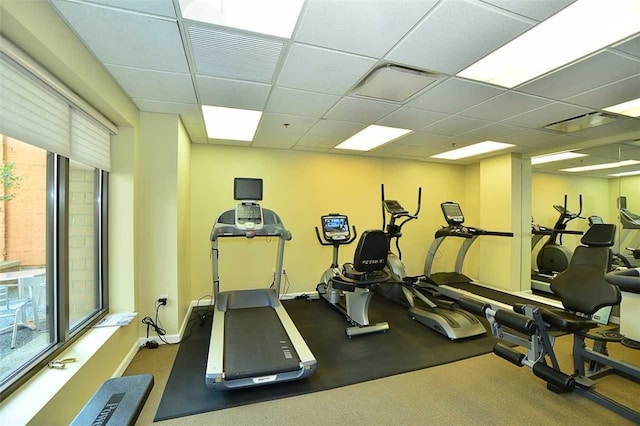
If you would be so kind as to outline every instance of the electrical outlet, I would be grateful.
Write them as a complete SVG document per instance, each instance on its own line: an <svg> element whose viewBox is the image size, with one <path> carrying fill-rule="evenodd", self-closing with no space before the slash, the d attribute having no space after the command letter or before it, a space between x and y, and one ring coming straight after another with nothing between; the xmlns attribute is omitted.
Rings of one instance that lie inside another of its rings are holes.
<svg viewBox="0 0 640 426"><path fill-rule="evenodd" d="M168 296L167 294L163 294L158 297L157 302L162 305L167 305L168 301Z"/></svg>

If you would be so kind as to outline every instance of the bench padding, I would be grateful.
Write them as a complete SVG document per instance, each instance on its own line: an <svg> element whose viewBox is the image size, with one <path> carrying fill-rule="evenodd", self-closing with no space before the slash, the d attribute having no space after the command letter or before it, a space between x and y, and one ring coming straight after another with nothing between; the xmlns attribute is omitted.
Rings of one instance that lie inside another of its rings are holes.
<svg viewBox="0 0 640 426"><path fill-rule="evenodd" d="M150 374L142 374L138 375L124 376L110 379L104 382L83 408L70 425L76 426L91 425L134 425L146 401L154 383L154 377Z"/></svg>

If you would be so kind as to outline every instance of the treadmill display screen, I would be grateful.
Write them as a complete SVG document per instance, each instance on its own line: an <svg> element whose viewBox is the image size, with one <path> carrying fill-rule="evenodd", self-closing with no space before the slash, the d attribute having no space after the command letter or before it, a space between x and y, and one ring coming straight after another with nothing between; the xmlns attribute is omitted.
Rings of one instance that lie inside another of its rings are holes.
<svg viewBox="0 0 640 426"><path fill-rule="evenodd" d="M234 178L234 200L244 200L257 201L262 200L263 196L263 180L259 178Z"/></svg>
<svg viewBox="0 0 640 426"><path fill-rule="evenodd" d="M460 224L464 223L464 217L459 204L452 202L441 203L441 207L446 220L449 225L453 225Z"/></svg>
<svg viewBox="0 0 640 426"><path fill-rule="evenodd" d="M322 226L325 239L329 241L344 240L350 237L349 225L347 216L341 215L328 215L322 217Z"/></svg>

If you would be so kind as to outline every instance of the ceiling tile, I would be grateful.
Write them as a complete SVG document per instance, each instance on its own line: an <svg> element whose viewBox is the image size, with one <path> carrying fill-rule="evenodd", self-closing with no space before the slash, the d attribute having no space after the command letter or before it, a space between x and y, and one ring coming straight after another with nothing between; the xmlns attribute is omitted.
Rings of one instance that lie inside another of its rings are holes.
<svg viewBox="0 0 640 426"><path fill-rule="evenodd" d="M544 20L555 14L575 1L576 0L531 0L527 1L519 0L482 0L485 2L520 15L539 21Z"/></svg>
<svg viewBox="0 0 640 426"><path fill-rule="evenodd" d="M183 121L183 124L189 136L192 141L197 140L202 141L206 143L208 138L206 133L206 129L203 123L192 123Z"/></svg>
<svg viewBox="0 0 640 426"><path fill-rule="evenodd" d="M343 140L355 134L365 128L366 126L362 124L348 122L335 120L324 119L319 121L310 129L309 133L310 135L340 138Z"/></svg>
<svg viewBox="0 0 640 426"><path fill-rule="evenodd" d="M376 121L398 108L397 104L388 103L349 97L344 97L335 106L326 113L325 117L331 119L341 120L358 123L368 123Z"/></svg>
<svg viewBox="0 0 640 426"><path fill-rule="evenodd" d="M469 0L447 0L442 2L404 39L387 55L387 59L412 66L443 73L455 74L529 29L533 26L534 22L483 3Z"/></svg>
<svg viewBox="0 0 640 426"><path fill-rule="evenodd" d="M243 34L217 29L200 27L192 24L188 26L188 31L196 69L196 73L211 76L268 83L272 82L275 69L284 45L282 41L254 35Z"/></svg>
<svg viewBox="0 0 640 426"><path fill-rule="evenodd" d="M329 95L285 88L276 86L272 89L265 111L271 112L306 116L311 117L322 117L340 98L339 96Z"/></svg>
<svg viewBox="0 0 640 426"><path fill-rule="evenodd" d="M409 134L392 142L395 145L416 146L420 147L429 146L440 146L451 137L448 136L417 131Z"/></svg>
<svg viewBox="0 0 640 426"><path fill-rule="evenodd" d="M636 57L640 59L640 35L638 35L633 38L616 46L615 49Z"/></svg>
<svg viewBox="0 0 640 426"><path fill-rule="evenodd" d="M519 146L535 146L536 142L557 136L557 133L549 131L543 130L524 130L522 132L502 137L501 143L502 142L515 144Z"/></svg>
<svg viewBox="0 0 640 426"><path fill-rule="evenodd" d="M500 123L492 124L464 133L464 136L485 141L485 140L503 142L505 137L522 132L522 128L517 127Z"/></svg>
<svg viewBox="0 0 640 426"><path fill-rule="evenodd" d="M136 1L128 0L89 0L89 2L104 5L146 13L176 18L175 9L172 0L134 0Z"/></svg>
<svg viewBox="0 0 640 426"><path fill-rule="evenodd" d="M469 108L461 112L460 115L481 119L496 121L500 121L531 110L545 106L551 102L541 98L515 92L506 92L482 103Z"/></svg>
<svg viewBox="0 0 640 426"><path fill-rule="evenodd" d="M480 83L457 78L451 78L418 96L409 102L409 105L418 108L446 113L456 113L505 92L506 90Z"/></svg>
<svg viewBox="0 0 640 426"><path fill-rule="evenodd" d="M594 87L605 85L630 76L640 73L640 61L631 60L613 51L604 51L600 53L518 87L519 91L546 97L552 99L566 99L586 91Z"/></svg>
<svg viewBox="0 0 640 426"><path fill-rule="evenodd" d="M427 132L447 135L452 136L456 136L485 126L492 123L487 121L453 115L452 115L433 124L429 125L422 129Z"/></svg>
<svg viewBox="0 0 640 426"><path fill-rule="evenodd" d="M299 139L296 145L297 148L307 147L324 148L322 149L332 148L336 146L344 140L344 138L331 137L309 134L307 134L300 139Z"/></svg>
<svg viewBox="0 0 640 426"><path fill-rule="evenodd" d="M160 19L115 9L87 5L87 4L56 1L54 5L99 59L106 64L110 64L172 72L189 72L186 58L178 26L175 21Z"/></svg>
<svg viewBox="0 0 640 426"><path fill-rule="evenodd" d="M132 98L170 102L197 104L196 98L191 77L189 74L183 74L153 71L116 66L106 66L109 71Z"/></svg>
<svg viewBox="0 0 640 426"><path fill-rule="evenodd" d="M255 110L263 110L270 92L271 86L267 84L202 76L197 75L196 79L200 101L204 105L220 106L232 108L237 108Z"/></svg>
<svg viewBox="0 0 640 426"><path fill-rule="evenodd" d="M143 99L138 99L134 98L133 100L141 111L174 114L179 114L183 121L184 122L198 123L203 124L203 119L199 105L193 104L184 104Z"/></svg>
<svg viewBox="0 0 640 426"><path fill-rule="evenodd" d="M264 113L262 119L251 146L289 148L293 146L315 123L318 119L305 117L289 115L269 113Z"/></svg>
<svg viewBox="0 0 640 426"><path fill-rule="evenodd" d="M376 124L413 130L417 130L444 118L447 116L446 114L408 107L404 106L394 111L385 117L379 120Z"/></svg>
<svg viewBox="0 0 640 426"><path fill-rule="evenodd" d="M299 24L295 40L300 42L373 57L381 57L387 52L436 4L438 0L408 1L385 1L365 0L355 1L333 0L310 0Z"/></svg>
<svg viewBox="0 0 640 426"><path fill-rule="evenodd" d="M630 77L605 86L599 87L581 94L568 98L567 101L596 109L600 109L611 106L634 99L640 98L640 74Z"/></svg>
<svg viewBox="0 0 640 426"><path fill-rule="evenodd" d="M293 44L288 54L277 81L277 85L286 87L330 94L343 95L350 89L375 65L376 61L362 57L299 44Z"/></svg>
<svg viewBox="0 0 640 426"><path fill-rule="evenodd" d="M539 128L561 121L586 114L592 112L592 110L585 108L558 102L556 102L527 112L510 118L502 122L516 126L532 128Z"/></svg>
<svg viewBox="0 0 640 426"><path fill-rule="evenodd" d="M410 157L416 157L427 158L442 151L442 148L431 146L415 146L399 145L393 142L384 145L371 151L372 153L383 154L392 154Z"/></svg>

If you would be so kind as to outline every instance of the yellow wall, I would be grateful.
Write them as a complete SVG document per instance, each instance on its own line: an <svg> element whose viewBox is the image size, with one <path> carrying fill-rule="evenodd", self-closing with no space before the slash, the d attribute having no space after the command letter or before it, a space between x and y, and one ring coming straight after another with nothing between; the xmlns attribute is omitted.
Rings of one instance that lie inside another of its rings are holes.
<svg viewBox="0 0 640 426"><path fill-rule="evenodd" d="M134 233L134 157L135 132L133 128L120 128L118 135L111 137L111 148L112 170L109 177L109 272L110 290L109 295L110 309L116 312L129 312L136 311L135 260L134 241L132 237Z"/></svg>
<svg viewBox="0 0 640 426"><path fill-rule="evenodd" d="M191 235L190 231L191 223L191 194L190 166L191 162L191 142L182 123L178 121L177 164L177 241L177 282L178 286L177 291L176 317L178 326L183 318L184 318L192 300L191 281L191 269L190 265L191 253Z"/></svg>
<svg viewBox="0 0 640 426"><path fill-rule="evenodd" d="M320 225L320 215L332 212L345 213L360 232L366 229L379 229L382 224L380 185L384 183L387 198L396 199L412 213L416 207L418 186L423 188L422 209L418 220L408 223L403 229L401 244L404 262L409 275L422 274L427 249L437 228L443 224L440 202L449 199L464 199L464 167L396 160L276 150L194 145L191 152L191 220L192 298L197 299L212 292L210 245L209 235L213 224L219 214L236 206L233 197L233 177L260 177L264 179L264 200L261 205L278 213L294 238L286 244L284 264L290 284L287 292L294 293L313 291L322 273L331 263L331 248L321 246L317 241L313 227ZM235 239L220 240L220 262L221 290L262 287L270 285L278 241ZM340 261L345 263L353 258L354 244L341 248Z"/></svg>
<svg viewBox="0 0 640 426"><path fill-rule="evenodd" d="M189 161L183 158L189 155L188 138L177 115L149 113L140 113L140 135L137 154L136 191L136 224L135 228L136 248L136 284L139 301L138 308L142 314L153 317L155 313L155 302L160 295L168 294L168 304L160 311L160 319L165 329L173 333L177 332L184 317L190 299L179 299L179 294L184 292L188 275L184 262L186 257L182 247L188 245L188 237L184 236L189 223L185 219L188 215L188 177L179 177L179 170L188 167Z"/></svg>

